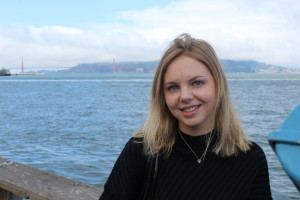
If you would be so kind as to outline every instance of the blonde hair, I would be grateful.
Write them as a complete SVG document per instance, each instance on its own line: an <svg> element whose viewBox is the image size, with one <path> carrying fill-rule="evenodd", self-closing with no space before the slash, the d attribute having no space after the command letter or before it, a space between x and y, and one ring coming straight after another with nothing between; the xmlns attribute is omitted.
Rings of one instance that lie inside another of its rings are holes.
<svg viewBox="0 0 300 200"><path fill-rule="evenodd" d="M135 137L144 137L144 150L147 155L154 155L155 153L159 153L163 154L167 157L171 152L175 140L175 136L178 130L178 121L170 112L165 102L163 85L166 71L171 62L178 57L182 55L188 56L197 60L205 65L211 73L214 78L216 85L217 100L214 110L214 126L217 131L217 141L213 150L215 154L222 156L228 156L237 155L239 151L248 151L250 142L241 126L241 123L233 107L225 74L217 57L216 54L211 45L204 41L192 38L189 34L182 34L173 40L163 55L159 63L153 80L150 103L150 110L148 118L146 122L140 131L136 132Z"/></svg>

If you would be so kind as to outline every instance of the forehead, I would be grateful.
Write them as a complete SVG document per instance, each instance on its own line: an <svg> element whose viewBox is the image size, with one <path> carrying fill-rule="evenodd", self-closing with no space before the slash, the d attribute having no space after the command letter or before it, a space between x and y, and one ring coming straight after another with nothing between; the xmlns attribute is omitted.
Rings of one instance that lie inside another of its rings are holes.
<svg viewBox="0 0 300 200"><path fill-rule="evenodd" d="M205 64L193 58L188 56L182 55L177 58L169 64L164 75L164 82L169 81L171 81L177 79L187 79L192 78L195 76L201 76L209 78L212 78L212 75Z"/></svg>

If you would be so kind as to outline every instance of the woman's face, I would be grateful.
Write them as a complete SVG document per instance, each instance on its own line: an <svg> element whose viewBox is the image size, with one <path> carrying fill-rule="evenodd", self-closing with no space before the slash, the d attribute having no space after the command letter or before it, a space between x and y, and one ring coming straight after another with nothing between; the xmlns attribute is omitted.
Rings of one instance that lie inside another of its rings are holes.
<svg viewBox="0 0 300 200"><path fill-rule="evenodd" d="M213 110L215 106L217 97L216 92L216 88L214 79L210 72L204 64L193 58L184 55L175 59L168 67L164 77L164 96L168 108L174 117L178 119L179 123L179 129L184 132L191 135L201 135L209 132L214 128L213 119Z"/></svg>

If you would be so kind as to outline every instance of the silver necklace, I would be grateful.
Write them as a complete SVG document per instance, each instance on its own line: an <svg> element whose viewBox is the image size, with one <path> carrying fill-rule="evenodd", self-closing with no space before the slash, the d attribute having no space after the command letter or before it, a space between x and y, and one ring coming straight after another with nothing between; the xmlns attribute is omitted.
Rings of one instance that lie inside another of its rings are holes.
<svg viewBox="0 0 300 200"><path fill-rule="evenodd" d="M180 130L179 129L179 133L181 137L187 146L196 157L197 159L197 163L199 163L199 164L203 161L205 157L209 146L211 141L212 132L211 132L207 134L210 134L208 141L207 139L207 144L205 150L199 159L198 155L193 151L193 150L184 138Z"/></svg>

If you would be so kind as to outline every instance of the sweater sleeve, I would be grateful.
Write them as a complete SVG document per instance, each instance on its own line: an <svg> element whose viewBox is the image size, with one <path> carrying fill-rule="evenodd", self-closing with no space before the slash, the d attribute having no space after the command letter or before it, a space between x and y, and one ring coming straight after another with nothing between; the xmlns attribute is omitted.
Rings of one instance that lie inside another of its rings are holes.
<svg viewBox="0 0 300 200"><path fill-rule="evenodd" d="M147 161L145 156L143 154L143 144L139 142L135 142L135 138L131 138L127 143L124 148L117 160L108 179L104 186L104 190L99 200L133 200L138 199L141 189L142 183L144 176L144 170Z"/></svg>
<svg viewBox="0 0 300 200"><path fill-rule="evenodd" d="M256 150L256 155L258 167L257 173L254 180L250 193L249 200L272 200L269 177L268 168L266 157L262 149L258 145L254 143L253 145L256 147L254 147Z"/></svg>

